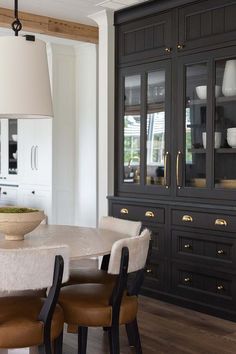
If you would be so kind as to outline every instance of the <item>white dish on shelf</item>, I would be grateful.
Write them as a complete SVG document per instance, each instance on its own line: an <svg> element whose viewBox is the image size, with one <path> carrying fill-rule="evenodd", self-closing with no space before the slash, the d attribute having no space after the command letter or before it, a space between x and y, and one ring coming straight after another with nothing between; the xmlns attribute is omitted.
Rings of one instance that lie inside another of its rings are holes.
<svg viewBox="0 0 236 354"><path fill-rule="evenodd" d="M12 134L12 139L13 141L17 141L17 134Z"/></svg>
<svg viewBox="0 0 236 354"><path fill-rule="evenodd" d="M215 132L214 135L214 147L215 149L219 149L221 145L221 136L222 136L221 132ZM203 145L204 149L206 149L206 132L204 132L202 133L202 137Z"/></svg>
<svg viewBox="0 0 236 354"><path fill-rule="evenodd" d="M17 152L16 152L12 154L14 159L17 159Z"/></svg>
<svg viewBox="0 0 236 354"><path fill-rule="evenodd" d="M227 134L227 142L230 147L235 148L236 148L236 134Z"/></svg>
<svg viewBox="0 0 236 354"><path fill-rule="evenodd" d="M197 95L199 99L207 99L207 86L205 85L201 86L197 86L196 89L195 87ZM215 85L215 96L216 98L220 96L221 92L221 86Z"/></svg>

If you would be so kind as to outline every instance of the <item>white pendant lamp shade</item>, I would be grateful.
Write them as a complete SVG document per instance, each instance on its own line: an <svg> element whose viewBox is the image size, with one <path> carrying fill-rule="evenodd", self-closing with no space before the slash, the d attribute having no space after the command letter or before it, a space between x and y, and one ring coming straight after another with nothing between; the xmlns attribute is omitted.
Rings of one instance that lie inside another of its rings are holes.
<svg viewBox="0 0 236 354"><path fill-rule="evenodd" d="M28 40L24 37L0 37L0 118L49 118L53 116L52 104L48 66L46 49L46 45L43 41L35 39L35 41Z"/></svg>

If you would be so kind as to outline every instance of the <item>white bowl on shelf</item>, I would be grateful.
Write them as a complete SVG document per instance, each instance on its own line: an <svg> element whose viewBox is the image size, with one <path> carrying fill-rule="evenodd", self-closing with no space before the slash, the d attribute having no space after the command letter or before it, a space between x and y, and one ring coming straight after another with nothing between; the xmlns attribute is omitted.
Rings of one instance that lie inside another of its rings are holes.
<svg viewBox="0 0 236 354"><path fill-rule="evenodd" d="M230 147L235 148L236 148L236 134L227 134L227 142Z"/></svg>
<svg viewBox="0 0 236 354"><path fill-rule="evenodd" d="M197 86L196 88L196 92L199 99L207 99L207 86L205 85L201 86ZM220 96L221 92L221 86L216 85L215 88L215 96L216 98Z"/></svg>
<svg viewBox="0 0 236 354"><path fill-rule="evenodd" d="M230 128L227 129L227 134L231 134L235 133L236 135L236 128L234 127Z"/></svg>
<svg viewBox="0 0 236 354"><path fill-rule="evenodd" d="M17 140L17 134L12 134L12 140L16 142Z"/></svg>

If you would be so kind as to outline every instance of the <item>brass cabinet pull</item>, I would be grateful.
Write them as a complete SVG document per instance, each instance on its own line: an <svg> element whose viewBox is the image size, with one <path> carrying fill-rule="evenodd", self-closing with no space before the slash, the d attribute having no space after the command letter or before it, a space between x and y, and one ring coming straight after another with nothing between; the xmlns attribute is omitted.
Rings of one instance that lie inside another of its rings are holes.
<svg viewBox="0 0 236 354"><path fill-rule="evenodd" d="M193 247L189 244L185 244L184 247L186 249L191 249Z"/></svg>
<svg viewBox="0 0 236 354"><path fill-rule="evenodd" d="M217 255L223 255L225 253L224 250L220 249L222 250L218 250L217 253Z"/></svg>
<svg viewBox="0 0 236 354"><path fill-rule="evenodd" d="M178 151L176 161L176 176L177 186L180 190L181 187L180 178L179 174L180 176L180 163L181 151Z"/></svg>
<svg viewBox="0 0 236 354"><path fill-rule="evenodd" d="M169 188L168 176L167 173L168 175L167 169L169 158L169 154L168 150L165 154L164 159L164 184L167 189Z"/></svg>
<svg viewBox="0 0 236 354"><path fill-rule="evenodd" d="M221 291L224 290L224 286L222 285L218 285L217 288L217 290Z"/></svg>
<svg viewBox="0 0 236 354"><path fill-rule="evenodd" d="M227 221L223 219L216 219L215 221L215 225L222 226L227 226Z"/></svg>
<svg viewBox="0 0 236 354"><path fill-rule="evenodd" d="M145 214L146 217L154 218L155 215L154 214L152 211L146 211Z"/></svg>
<svg viewBox="0 0 236 354"><path fill-rule="evenodd" d="M177 47L178 50L182 50L184 48L184 44L178 44Z"/></svg>
<svg viewBox="0 0 236 354"><path fill-rule="evenodd" d="M190 277L186 277L185 279L184 277L184 283L190 283L191 282L191 278Z"/></svg>
<svg viewBox="0 0 236 354"><path fill-rule="evenodd" d="M147 268L146 273L152 273L152 269L148 269Z"/></svg>
<svg viewBox="0 0 236 354"><path fill-rule="evenodd" d="M120 211L121 214L128 214L129 212L127 208L122 208Z"/></svg>
<svg viewBox="0 0 236 354"><path fill-rule="evenodd" d="M167 53L171 53L172 49L169 47L167 47L163 50Z"/></svg>
<svg viewBox="0 0 236 354"><path fill-rule="evenodd" d="M188 215L184 215L182 218L182 221L187 222L193 222L193 220L192 216Z"/></svg>

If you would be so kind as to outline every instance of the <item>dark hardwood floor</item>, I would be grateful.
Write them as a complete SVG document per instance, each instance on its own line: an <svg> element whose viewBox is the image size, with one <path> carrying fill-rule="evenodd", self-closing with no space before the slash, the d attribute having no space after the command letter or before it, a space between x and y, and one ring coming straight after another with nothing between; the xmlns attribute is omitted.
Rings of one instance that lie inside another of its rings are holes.
<svg viewBox="0 0 236 354"><path fill-rule="evenodd" d="M143 349L143 354L230 354L236 353L236 323L224 320L204 314L159 301L145 297L140 297L139 318L139 324ZM108 346L107 333L103 332L100 328L89 329L87 354L109 354ZM65 333L63 354L77 354L77 336L72 334ZM122 326L120 335L121 349L121 354L131 354L135 352L128 346L125 330Z"/></svg>

